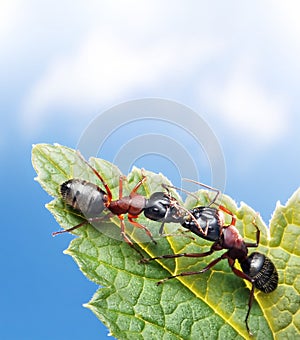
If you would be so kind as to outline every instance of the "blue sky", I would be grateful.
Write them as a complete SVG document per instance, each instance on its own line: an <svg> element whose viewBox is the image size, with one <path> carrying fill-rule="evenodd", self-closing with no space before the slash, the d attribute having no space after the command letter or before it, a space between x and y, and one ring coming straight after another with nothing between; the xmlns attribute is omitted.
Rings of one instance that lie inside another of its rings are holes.
<svg viewBox="0 0 300 340"><path fill-rule="evenodd" d="M52 239L51 232L59 228L44 206L51 198L32 180L35 176L30 160L31 144L40 142L59 143L76 148L84 130L96 116L117 104L131 100L152 97L164 98L184 104L200 115L212 129L222 148L226 166L226 192L237 201L244 201L260 213L267 223L278 200L284 203L299 186L299 171L300 119L299 110L300 66L299 62L300 48L300 4L296 1L208 2L191 0L188 4L178 1L133 1L121 2L99 1L32 1L12 0L1 2L0 41L1 114L0 141L2 190L2 241L1 250L2 265L0 335L1 339L60 339L105 338L108 332L89 311L82 307L96 290L96 286L85 279L71 259L62 253L73 236L66 235ZM157 121L152 124L141 124L124 126L113 132L103 147L103 158L113 161L120 147L139 135L163 134L177 141L192 153L197 167L203 165L205 180L209 181L205 157L193 147L190 135L171 126L166 128ZM174 182L178 181L178 171L170 165L180 161L161 157L154 162ZM141 155L136 165L152 169L153 158Z"/></svg>

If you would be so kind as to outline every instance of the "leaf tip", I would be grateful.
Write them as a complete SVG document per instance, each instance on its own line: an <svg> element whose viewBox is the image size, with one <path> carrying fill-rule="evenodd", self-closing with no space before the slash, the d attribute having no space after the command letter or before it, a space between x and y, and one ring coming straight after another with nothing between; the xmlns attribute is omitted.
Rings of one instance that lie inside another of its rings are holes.
<svg viewBox="0 0 300 340"><path fill-rule="evenodd" d="M70 255L71 257L72 253L69 249L67 249L63 251L63 254L68 255Z"/></svg>
<svg viewBox="0 0 300 340"><path fill-rule="evenodd" d="M85 303L81 305L85 308L90 308L90 307L89 303Z"/></svg>
<svg viewBox="0 0 300 340"><path fill-rule="evenodd" d="M133 171L140 172L141 170L141 168L138 168L138 167L134 165L133 167L132 165L132 170L130 171L135 172Z"/></svg>
<svg viewBox="0 0 300 340"><path fill-rule="evenodd" d="M86 308L93 312L94 312L95 309L93 305L89 302L87 303L82 304L82 307Z"/></svg>

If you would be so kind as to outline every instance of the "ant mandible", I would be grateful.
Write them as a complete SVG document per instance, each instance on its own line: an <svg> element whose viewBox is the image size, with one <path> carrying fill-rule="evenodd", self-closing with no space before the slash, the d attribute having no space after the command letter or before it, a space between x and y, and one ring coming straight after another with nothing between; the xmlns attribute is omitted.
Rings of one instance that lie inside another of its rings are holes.
<svg viewBox="0 0 300 340"><path fill-rule="evenodd" d="M248 304L248 309L245 320L246 328L249 334L251 334L248 322L249 317L254 298L254 293L255 287L265 293L269 293L275 290L278 285L278 274L274 265L270 259L263 254L255 251L248 256L248 248L258 246L260 239L260 231L254 221L252 222L256 229L256 243L251 243L245 242L235 226L236 218L233 213L223 206L218 206L218 209L210 207L211 203L207 207L200 206L188 211L195 217L193 219L189 214L185 216L182 226L188 229L200 237L208 240L214 242L209 251L202 253L186 253L163 255L151 258L146 258L141 260L142 264L154 260L184 257L199 258L211 255L213 252L228 249L225 253L211 262L206 267L199 271L184 272L168 277L157 282L157 286L173 278L201 274L209 270L223 259L227 259L229 266L235 275L250 282L252 286L249 297ZM224 220L220 210L230 214L232 218L230 225L224 225ZM242 271L235 267L236 260L241 264ZM191 181L201 185L199 182Z"/></svg>

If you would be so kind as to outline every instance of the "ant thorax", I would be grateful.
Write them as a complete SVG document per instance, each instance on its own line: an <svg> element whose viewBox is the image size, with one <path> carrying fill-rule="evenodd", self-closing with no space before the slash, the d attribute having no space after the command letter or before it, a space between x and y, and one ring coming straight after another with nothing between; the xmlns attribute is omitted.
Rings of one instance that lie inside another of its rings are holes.
<svg viewBox="0 0 300 340"><path fill-rule="evenodd" d="M245 246L244 240L243 239L236 227L235 227L232 225L229 226L223 229L223 241L224 239L223 247L227 249L235 248L238 249L243 249Z"/></svg>

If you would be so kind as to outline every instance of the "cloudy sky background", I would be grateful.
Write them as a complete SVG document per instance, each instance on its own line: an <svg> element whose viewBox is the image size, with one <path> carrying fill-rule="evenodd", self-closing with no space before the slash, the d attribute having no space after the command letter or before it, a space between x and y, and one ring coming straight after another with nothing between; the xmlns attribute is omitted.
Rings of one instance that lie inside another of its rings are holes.
<svg viewBox="0 0 300 340"><path fill-rule="evenodd" d="M214 132L222 148L226 164L226 193L238 201L244 201L261 213L265 221L269 220L277 200L284 203L299 186L299 173L300 117L299 113L300 61L300 4L296 1L209 2L190 1L187 5L180 1L128 1L124 2L94 1L35 1L9 0L0 2L0 45L1 113L0 140L2 191L2 236L5 244L1 246L4 278L1 285L6 293L2 301L2 314L0 320L0 334L2 339L18 339L61 338L99 338L99 330L105 336L107 332L90 312L81 307L97 288L83 277L69 258L62 254L72 236L66 236L52 239L49 234L58 227L43 205L50 199L32 179L35 175L30 163L31 144L43 142L57 142L75 148L83 131L97 115L118 104L129 100L152 97L165 98L187 105L201 116ZM118 141L125 143L139 134L162 133L158 125L137 124L134 128L128 127L111 136L103 158L114 160ZM164 133L174 139L178 133L172 126L167 126ZM151 159L139 160L138 166L151 167ZM190 140L181 136L180 142L189 150ZM166 174L176 182L178 175L175 170ZM170 164L162 160L162 173Z"/></svg>

